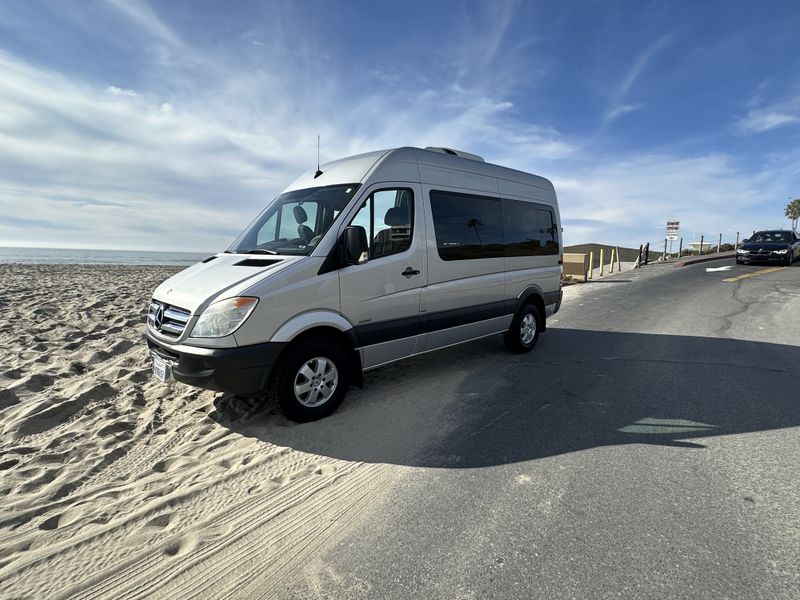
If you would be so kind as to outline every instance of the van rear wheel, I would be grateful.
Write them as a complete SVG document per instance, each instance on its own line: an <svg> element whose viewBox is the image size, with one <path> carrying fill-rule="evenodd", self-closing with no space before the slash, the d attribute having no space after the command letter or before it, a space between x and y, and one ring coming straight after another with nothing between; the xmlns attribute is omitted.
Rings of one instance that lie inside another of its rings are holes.
<svg viewBox="0 0 800 600"><path fill-rule="evenodd" d="M504 335L504 339L507 349L514 353L525 353L530 351L537 343L540 331L540 327L541 317L540 312L535 305L529 304L522 307L512 321L510 328Z"/></svg>
<svg viewBox="0 0 800 600"><path fill-rule="evenodd" d="M345 349L335 342L325 339L310 339L300 341L289 347L276 366L272 375L267 396L272 407L289 419L299 422L306 422L315 420L331 415L341 403L350 385L351 371Z"/></svg>

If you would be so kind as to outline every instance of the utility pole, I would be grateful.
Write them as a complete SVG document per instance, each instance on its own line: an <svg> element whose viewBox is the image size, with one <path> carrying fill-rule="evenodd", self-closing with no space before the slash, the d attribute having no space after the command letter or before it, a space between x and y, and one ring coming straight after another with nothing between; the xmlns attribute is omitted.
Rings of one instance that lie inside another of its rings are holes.
<svg viewBox="0 0 800 600"><path fill-rule="evenodd" d="M738 249L739 246L740 232L737 231L735 249Z"/></svg>
<svg viewBox="0 0 800 600"><path fill-rule="evenodd" d="M682 250L683 238L680 238L679 247L678 258L681 258L682 254Z"/></svg>
<svg viewBox="0 0 800 600"><path fill-rule="evenodd" d="M718 244L717 253L720 253L721 251L722 233L719 234L719 239Z"/></svg>
<svg viewBox="0 0 800 600"><path fill-rule="evenodd" d="M702 255L703 253L703 249L704 235L701 234L700 249L699 254Z"/></svg>
<svg viewBox="0 0 800 600"><path fill-rule="evenodd" d="M662 259L665 260L666 260L667 245L667 241L668 241L665 237L664 244L664 250L662 255Z"/></svg>

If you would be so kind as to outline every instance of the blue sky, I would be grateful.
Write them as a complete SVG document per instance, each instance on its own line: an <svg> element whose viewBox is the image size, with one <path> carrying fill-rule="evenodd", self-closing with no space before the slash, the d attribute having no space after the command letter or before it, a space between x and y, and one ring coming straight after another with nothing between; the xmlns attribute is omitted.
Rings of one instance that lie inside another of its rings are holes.
<svg viewBox="0 0 800 600"><path fill-rule="evenodd" d="M449 146L482 155L486 160L551 178L559 196L566 244L594 241L632 246L662 239L665 220L681 220L682 236L734 239L737 231L786 226L784 206L800 193L800 5L796 0L751 2L442 2L233 2L88 0L83 2L5 1L0 4L0 245L19 245L212 251L224 249L261 208L300 173L315 166L317 133L322 137L322 162L363 151L400 146Z"/></svg>

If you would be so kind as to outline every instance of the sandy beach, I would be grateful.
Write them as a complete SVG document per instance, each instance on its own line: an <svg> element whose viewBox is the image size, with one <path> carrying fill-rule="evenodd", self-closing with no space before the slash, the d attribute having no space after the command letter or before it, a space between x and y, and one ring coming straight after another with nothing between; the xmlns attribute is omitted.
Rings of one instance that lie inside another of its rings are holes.
<svg viewBox="0 0 800 600"><path fill-rule="evenodd" d="M143 335L146 307L153 287L179 269L170 267L46 265L0 265L0 472L0 598L105 597L269 597L283 577L300 567L318 543L357 515L368 491L389 481L386 465L330 458L272 443L270 431L291 430L292 440L311 440L315 428L293 425L274 416L253 420L261 405L177 384L168 387L153 380ZM347 426L356 430L367 425L348 419Z"/></svg>

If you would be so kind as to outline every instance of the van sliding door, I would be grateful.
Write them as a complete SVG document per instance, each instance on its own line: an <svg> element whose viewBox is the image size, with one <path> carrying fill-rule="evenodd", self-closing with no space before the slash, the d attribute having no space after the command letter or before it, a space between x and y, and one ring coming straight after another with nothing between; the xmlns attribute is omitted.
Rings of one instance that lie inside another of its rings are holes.
<svg viewBox="0 0 800 600"><path fill-rule="evenodd" d="M480 195L427 187L425 191L430 208L431 222L435 236L435 245L431 243L428 257L429 283L424 301L423 326L427 333L425 350L430 350L501 331L508 327L511 319L504 296L504 260L501 200L495 195Z"/></svg>

